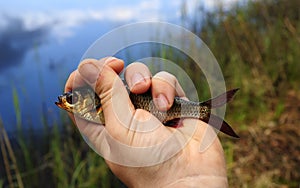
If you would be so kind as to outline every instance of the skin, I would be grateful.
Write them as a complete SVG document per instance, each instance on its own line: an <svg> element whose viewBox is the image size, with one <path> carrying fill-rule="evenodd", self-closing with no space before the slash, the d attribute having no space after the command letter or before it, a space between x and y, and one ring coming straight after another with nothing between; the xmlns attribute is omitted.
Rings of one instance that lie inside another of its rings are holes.
<svg viewBox="0 0 300 188"><path fill-rule="evenodd" d="M98 60L94 59L87 59L81 62L77 70L70 74L65 86L65 92L72 90L73 88L89 84L101 98L106 124L105 126L98 125L75 117L71 114L69 115L76 124L78 128L89 140L93 147L97 151L101 151L101 137L106 130L113 139L129 146L144 146L154 145L162 142L175 132L174 128L164 126L160 123L151 118L151 114L143 110L135 110L121 81L117 75L124 69L124 61L111 57ZM133 167L116 164L106 159L106 163L115 175L129 187L218 187L228 187L227 182L226 168L223 150L219 140L210 126L202 121L193 119L186 119L181 122L183 136L192 137L181 151L168 160L154 166L140 167ZM171 106L175 96L185 97L185 94L177 80L176 77L166 72L160 72L152 76L147 66L140 63L132 63L125 69L125 78L131 92L138 94L143 93L151 89L155 105L162 111L168 110ZM118 100L118 107L123 113L127 112L125 118L141 120L134 124L126 119L120 123L120 119L123 114L116 114L114 111L114 100ZM151 125L156 128L152 131L145 133L136 131L136 127L144 127L146 121L149 125L149 120ZM195 126L195 132L191 135L185 135L184 127ZM209 138L209 147L199 153L199 148L202 143L206 141L205 138ZM131 155L133 161L138 159ZM113 155L119 153L110 153Z"/></svg>

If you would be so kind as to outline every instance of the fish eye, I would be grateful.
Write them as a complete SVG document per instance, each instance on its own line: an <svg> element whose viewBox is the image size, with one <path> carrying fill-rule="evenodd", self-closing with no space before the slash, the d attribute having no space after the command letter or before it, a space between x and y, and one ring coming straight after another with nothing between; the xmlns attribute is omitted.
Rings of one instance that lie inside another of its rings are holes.
<svg viewBox="0 0 300 188"><path fill-rule="evenodd" d="M71 94L67 95L66 100L69 104L73 104L77 103L78 99L78 98L77 94L73 93L69 93Z"/></svg>

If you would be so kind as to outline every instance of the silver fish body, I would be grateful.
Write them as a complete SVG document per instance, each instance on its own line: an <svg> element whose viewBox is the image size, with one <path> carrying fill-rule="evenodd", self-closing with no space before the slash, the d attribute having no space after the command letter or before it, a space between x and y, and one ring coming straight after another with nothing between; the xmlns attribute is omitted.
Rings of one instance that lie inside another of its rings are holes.
<svg viewBox="0 0 300 188"><path fill-rule="evenodd" d="M222 132L233 137L238 138L239 137L230 126L229 124L219 117L215 115L211 114L211 109L219 107L231 100L238 89L233 89L214 98L203 102L196 102L184 100L178 97L175 97L173 104L170 109L166 111L162 111L158 110L154 104L152 99L151 92L147 92L143 94L138 94L128 93L132 103L136 109L143 109L151 113L163 123L167 126L172 126L177 125L178 120L182 118L194 118L199 119L218 129ZM58 101L54 103L59 107L80 117L93 122L101 124L105 124L105 121L100 99L96 93L90 88L86 87L80 87L82 88L77 88L70 92L65 93L59 96Z"/></svg>
<svg viewBox="0 0 300 188"><path fill-rule="evenodd" d="M156 106L154 105L152 97L150 92L148 92L144 94L136 94L130 93L130 98L133 104L136 109L143 109L151 113L163 123L167 125L169 121L176 119L183 118L196 118L202 120L206 119L209 115L210 113L210 109L206 106L198 102L188 101L175 96L173 103L173 104L170 109L166 111L162 111L158 110Z"/></svg>

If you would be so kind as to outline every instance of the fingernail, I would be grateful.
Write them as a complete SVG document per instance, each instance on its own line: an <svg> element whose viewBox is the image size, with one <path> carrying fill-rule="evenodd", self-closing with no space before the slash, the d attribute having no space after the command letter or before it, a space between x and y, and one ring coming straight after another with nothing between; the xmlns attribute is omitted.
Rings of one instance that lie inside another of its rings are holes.
<svg viewBox="0 0 300 188"><path fill-rule="evenodd" d="M145 81L144 77L139 73L135 73L132 77L131 79L131 83L129 85L130 89L131 88L137 84Z"/></svg>
<svg viewBox="0 0 300 188"><path fill-rule="evenodd" d="M105 64L108 63L112 62L113 61L117 60L117 58L113 57L109 57L105 60Z"/></svg>
<svg viewBox="0 0 300 188"><path fill-rule="evenodd" d="M157 96L158 97L154 99L154 102L157 107L160 111L167 111L168 103L168 101L166 97L164 96L166 95L160 94Z"/></svg>
<svg viewBox="0 0 300 188"><path fill-rule="evenodd" d="M80 66L78 70L81 75L85 80L91 84L95 83L96 79L97 80L99 75L99 71L98 67L91 63L87 63L85 64L81 66Z"/></svg>

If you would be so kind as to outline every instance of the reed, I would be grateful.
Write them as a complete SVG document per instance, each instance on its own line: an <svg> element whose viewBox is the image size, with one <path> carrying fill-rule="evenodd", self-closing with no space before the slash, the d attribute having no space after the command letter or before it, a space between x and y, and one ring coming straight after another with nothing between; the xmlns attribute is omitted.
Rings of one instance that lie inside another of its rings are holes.
<svg viewBox="0 0 300 188"><path fill-rule="evenodd" d="M4 164L5 169L7 177L9 187L12 188L16 186L22 188L24 187L23 183L19 170L17 162L16 157L7 134L4 128L1 117L0 119L0 146Z"/></svg>

